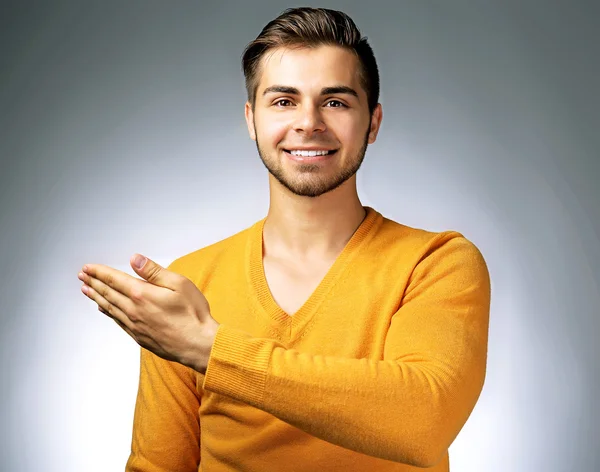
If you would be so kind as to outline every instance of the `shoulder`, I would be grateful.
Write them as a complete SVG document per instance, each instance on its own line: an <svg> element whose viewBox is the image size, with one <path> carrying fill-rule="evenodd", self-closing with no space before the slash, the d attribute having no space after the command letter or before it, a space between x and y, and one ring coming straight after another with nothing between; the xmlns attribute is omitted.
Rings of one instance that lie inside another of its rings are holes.
<svg viewBox="0 0 600 472"><path fill-rule="evenodd" d="M476 244L459 231L452 229L437 231L406 225L384 217L376 238L377 243L388 247L392 246L399 254L412 260L412 266L415 267L423 263L437 265L452 265L457 262L466 265L486 266L485 261L482 253Z"/></svg>

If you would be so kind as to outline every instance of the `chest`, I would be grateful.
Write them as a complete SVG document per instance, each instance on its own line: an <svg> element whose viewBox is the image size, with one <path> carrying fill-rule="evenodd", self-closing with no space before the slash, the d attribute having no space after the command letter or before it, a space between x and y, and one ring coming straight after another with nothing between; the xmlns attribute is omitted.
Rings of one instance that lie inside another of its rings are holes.
<svg viewBox="0 0 600 472"><path fill-rule="evenodd" d="M271 295L280 308L290 316L297 312L312 295L315 291L331 267L334 261L328 262L309 263L301 264L295 264L266 257L263 260L263 267L266 279Z"/></svg>

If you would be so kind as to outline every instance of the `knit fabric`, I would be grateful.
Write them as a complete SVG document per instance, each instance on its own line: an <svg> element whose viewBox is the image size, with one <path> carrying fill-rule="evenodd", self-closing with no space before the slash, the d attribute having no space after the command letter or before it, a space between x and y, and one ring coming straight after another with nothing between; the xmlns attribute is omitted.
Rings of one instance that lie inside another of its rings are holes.
<svg viewBox="0 0 600 472"><path fill-rule="evenodd" d="M427 467L432 472L449 472L448 449L471 414L483 388L486 368L491 287L487 266L478 248L457 231L432 232L403 225L386 218L370 207L365 207L367 215L313 293L296 313L286 314L272 298L264 273L262 235L265 219L226 239L176 259L167 268L190 279L208 299L212 317L220 323L205 375L141 348L140 375L134 418L131 452L125 472L342 471L415 472Z"/></svg>

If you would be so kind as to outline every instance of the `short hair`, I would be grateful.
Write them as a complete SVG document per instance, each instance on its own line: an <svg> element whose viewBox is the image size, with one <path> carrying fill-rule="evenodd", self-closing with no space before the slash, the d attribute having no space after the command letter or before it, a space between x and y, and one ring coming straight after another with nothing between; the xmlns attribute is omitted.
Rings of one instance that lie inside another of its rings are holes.
<svg viewBox="0 0 600 472"><path fill-rule="evenodd" d="M248 100L254 109L260 73L259 69L260 61L267 51L280 47L302 48L306 47L310 48L325 45L331 45L340 46L354 52L358 56L360 67L360 82L367 95L369 110L372 114L379 101L379 73L373 50L352 19L346 14L340 11L322 8L302 7L298 8L289 8L265 26L257 38L247 45L242 56L242 67L245 78L245 84Z"/></svg>

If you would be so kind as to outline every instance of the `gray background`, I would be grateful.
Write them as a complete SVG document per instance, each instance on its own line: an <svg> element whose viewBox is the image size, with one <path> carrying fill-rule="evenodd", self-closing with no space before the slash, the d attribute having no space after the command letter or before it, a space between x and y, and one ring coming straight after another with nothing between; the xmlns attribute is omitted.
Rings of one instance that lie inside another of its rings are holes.
<svg viewBox="0 0 600 472"><path fill-rule="evenodd" d="M265 0L256 2L129 1L77 2L2 2L0 12L0 380L0 469L4 471L122 471L129 452L140 347L81 293L77 273L86 262L106 264L135 275L127 261L137 251L165 265L180 256L240 231L266 215L268 204L267 174L246 131L243 115L244 92L239 60L243 49L268 21L292 4ZM370 147L358 177L360 200L397 222L434 231L457 229L480 248L489 266L493 285L487 378L479 403L450 450L452 471L600 471L599 359L600 253L599 71L600 11L597 2L487 1L415 1L324 2L315 5L340 9L351 15L373 46L380 65L384 118L378 141Z"/></svg>

